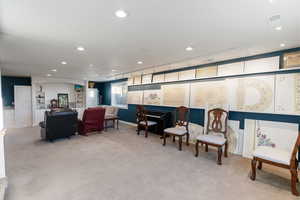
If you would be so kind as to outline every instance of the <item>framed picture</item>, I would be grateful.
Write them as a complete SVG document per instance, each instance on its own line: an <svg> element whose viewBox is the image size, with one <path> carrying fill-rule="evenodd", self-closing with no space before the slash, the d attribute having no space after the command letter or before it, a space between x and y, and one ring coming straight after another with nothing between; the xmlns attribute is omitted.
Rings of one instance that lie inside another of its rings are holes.
<svg viewBox="0 0 300 200"><path fill-rule="evenodd" d="M68 94L64 94L60 93L59 95L58 93L58 107L62 108L66 108L69 107Z"/></svg>
<svg viewBox="0 0 300 200"><path fill-rule="evenodd" d="M300 67L300 51L296 51L298 52L285 53L283 56L283 68L287 68Z"/></svg>

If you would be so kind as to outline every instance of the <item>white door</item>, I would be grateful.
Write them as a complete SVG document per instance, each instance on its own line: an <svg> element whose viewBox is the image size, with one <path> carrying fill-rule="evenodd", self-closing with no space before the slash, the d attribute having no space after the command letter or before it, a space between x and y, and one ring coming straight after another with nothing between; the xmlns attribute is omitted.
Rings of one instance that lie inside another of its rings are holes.
<svg viewBox="0 0 300 200"><path fill-rule="evenodd" d="M32 125L32 102L31 97L32 99L31 92L31 86L14 86L14 95L15 115L15 121L16 127L28 127Z"/></svg>

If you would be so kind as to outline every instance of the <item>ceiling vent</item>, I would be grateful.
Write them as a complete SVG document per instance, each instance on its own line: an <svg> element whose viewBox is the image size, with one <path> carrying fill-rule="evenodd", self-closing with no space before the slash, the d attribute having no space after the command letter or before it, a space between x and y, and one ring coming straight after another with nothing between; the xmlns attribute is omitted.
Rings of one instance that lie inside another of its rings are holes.
<svg viewBox="0 0 300 200"><path fill-rule="evenodd" d="M269 19L269 22L271 26L271 27L275 28L281 26L281 19L280 15L273 15L275 16L271 16Z"/></svg>

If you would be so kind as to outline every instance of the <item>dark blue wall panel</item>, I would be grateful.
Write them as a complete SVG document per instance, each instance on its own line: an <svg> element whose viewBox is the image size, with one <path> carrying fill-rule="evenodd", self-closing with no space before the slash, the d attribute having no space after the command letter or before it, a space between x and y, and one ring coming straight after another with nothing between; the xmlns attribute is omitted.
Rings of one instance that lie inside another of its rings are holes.
<svg viewBox="0 0 300 200"><path fill-rule="evenodd" d="M111 103L111 83L109 82L95 82L95 86L93 86L99 90L99 95L101 95L101 100L102 100L101 104L106 105L110 105Z"/></svg>
<svg viewBox="0 0 300 200"><path fill-rule="evenodd" d="M290 115L275 114L263 113L239 112L233 111L229 111L229 120L233 120L240 121L240 129L244 129L245 118L246 119L262 120L292 123L300 124L300 116ZM136 109L136 105L130 104L129 104L127 109L120 109L119 113L120 117L121 120L129 122L135 123L136 118L135 117ZM202 127L204 124L204 120L205 110L203 109L190 109L190 122L201 125ZM175 107L155 106L149 106L145 105L145 109L149 110L162 111L170 112L174 111Z"/></svg>
<svg viewBox="0 0 300 200"><path fill-rule="evenodd" d="M121 82L129 80L126 78L118 80L117 80L105 82L95 82L95 86L93 86L99 90L99 95L103 96L102 97L102 104L105 105L111 105L111 83Z"/></svg>
<svg viewBox="0 0 300 200"><path fill-rule="evenodd" d="M2 91L3 105L6 106L13 106L14 98L14 86L16 85L31 86L31 78L29 77L15 77L7 76L3 76L1 77Z"/></svg>

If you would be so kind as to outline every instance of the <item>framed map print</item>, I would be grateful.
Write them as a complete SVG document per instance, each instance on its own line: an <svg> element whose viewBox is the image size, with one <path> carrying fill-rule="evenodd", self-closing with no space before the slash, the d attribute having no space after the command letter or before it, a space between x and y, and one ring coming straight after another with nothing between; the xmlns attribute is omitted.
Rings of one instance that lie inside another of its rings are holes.
<svg viewBox="0 0 300 200"><path fill-rule="evenodd" d="M298 52L287 53L286 52L283 56L283 68L287 68L300 67L300 51L296 51Z"/></svg>
<svg viewBox="0 0 300 200"><path fill-rule="evenodd" d="M165 76L165 82L167 82L178 81L179 75L179 73L177 72L173 72L171 73L166 73Z"/></svg>
<svg viewBox="0 0 300 200"><path fill-rule="evenodd" d="M142 80L142 76L140 75L136 76L134 76L134 85L140 85Z"/></svg>
<svg viewBox="0 0 300 200"><path fill-rule="evenodd" d="M143 91L129 91L127 95L127 103L130 104L143 104Z"/></svg>
<svg viewBox="0 0 300 200"><path fill-rule="evenodd" d="M204 78L212 77L217 76L217 66L210 66L206 67L202 67L197 69L196 72L196 77L197 79Z"/></svg>
<svg viewBox="0 0 300 200"><path fill-rule="evenodd" d="M275 102L275 112L281 114L294 114L299 115L300 113L300 74L298 73L292 73L288 74L277 74L276 77L276 81Z"/></svg>
<svg viewBox="0 0 300 200"><path fill-rule="evenodd" d="M164 74L155 74L157 75L153 75L153 78L152 83L159 83L164 82Z"/></svg>
<svg viewBox="0 0 300 200"><path fill-rule="evenodd" d="M151 84L152 80L152 74L146 74L142 76L142 84Z"/></svg>
<svg viewBox="0 0 300 200"><path fill-rule="evenodd" d="M172 84L168 85L163 85L162 88L162 104L166 106L189 106L189 100L190 84Z"/></svg>
<svg viewBox="0 0 300 200"><path fill-rule="evenodd" d="M279 69L279 56L275 56L275 57L264 58L260 59L250 60L245 62L245 66L244 71L246 73L254 73L263 72L274 71Z"/></svg>
<svg viewBox="0 0 300 200"><path fill-rule="evenodd" d="M226 76L233 75L242 74L244 70L244 62L235 62L237 63L232 63L220 65L218 67L218 76Z"/></svg>
<svg viewBox="0 0 300 200"><path fill-rule="evenodd" d="M179 73L179 80L190 80L195 78L195 69L193 69L191 70L180 71Z"/></svg>
<svg viewBox="0 0 300 200"><path fill-rule="evenodd" d="M144 92L143 101L144 105L161 105L161 90L144 90Z"/></svg>

